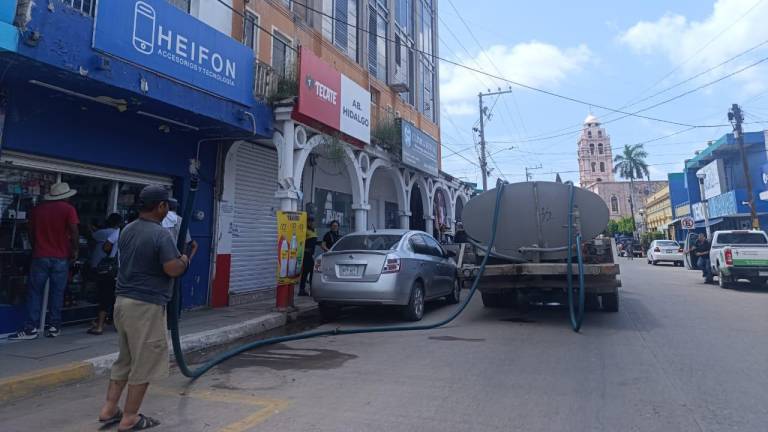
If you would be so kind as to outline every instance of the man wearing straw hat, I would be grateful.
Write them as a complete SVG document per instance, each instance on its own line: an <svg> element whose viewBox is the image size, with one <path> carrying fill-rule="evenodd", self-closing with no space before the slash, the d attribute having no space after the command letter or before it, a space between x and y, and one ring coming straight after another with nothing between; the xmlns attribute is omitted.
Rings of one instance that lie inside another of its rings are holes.
<svg viewBox="0 0 768 432"><path fill-rule="evenodd" d="M35 339L39 336L37 327L40 322L41 311L46 282L49 286L49 303L50 315L45 328L45 336L54 337L60 335L61 312L68 275L70 262L78 259L79 237L78 227L79 221L76 210L67 200L76 194L76 190L70 188L67 183L55 183L44 197L44 201L30 212L29 230L33 248L27 297L28 320L23 328L10 339L27 340Z"/></svg>

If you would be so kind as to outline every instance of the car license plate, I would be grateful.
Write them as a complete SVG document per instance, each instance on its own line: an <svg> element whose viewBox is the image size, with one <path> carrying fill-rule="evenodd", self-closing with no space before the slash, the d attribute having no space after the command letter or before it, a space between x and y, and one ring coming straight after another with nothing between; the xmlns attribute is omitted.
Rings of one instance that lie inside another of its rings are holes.
<svg viewBox="0 0 768 432"><path fill-rule="evenodd" d="M768 271L760 271L758 272L759 276L768 276Z"/></svg>
<svg viewBox="0 0 768 432"><path fill-rule="evenodd" d="M677 252L677 250L666 250L665 253L669 254L673 254Z"/></svg>
<svg viewBox="0 0 768 432"><path fill-rule="evenodd" d="M362 265L339 265L339 277L358 277L362 275L364 266Z"/></svg>

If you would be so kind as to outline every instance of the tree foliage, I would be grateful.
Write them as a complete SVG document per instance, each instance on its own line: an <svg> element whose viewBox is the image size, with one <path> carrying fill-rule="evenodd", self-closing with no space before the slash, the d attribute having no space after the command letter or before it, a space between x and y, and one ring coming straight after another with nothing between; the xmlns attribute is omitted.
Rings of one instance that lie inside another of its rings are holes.
<svg viewBox="0 0 768 432"><path fill-rule="evenodd" d="M645 160L648 156L644 148L643 144L636 144L632 145L625 145L622 154L617 154L614 158L614 166L613 171L623 178L632 181L636 179L641 179L649 176L649 172L648 165Z"/></svg>

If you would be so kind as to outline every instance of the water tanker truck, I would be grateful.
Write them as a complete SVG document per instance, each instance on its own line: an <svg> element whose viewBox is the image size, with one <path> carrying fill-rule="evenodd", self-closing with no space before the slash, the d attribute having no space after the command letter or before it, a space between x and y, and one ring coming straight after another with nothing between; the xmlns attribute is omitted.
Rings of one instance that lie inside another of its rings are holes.
<svg viewBox="0 0 768 432"><path fill-rule="evenodd" d="M601 236L609 220L609 212L605 203L598 195L567 183L545 182L525 182L503 185L495 243L478 286L485 307L514 306L525 309L532 303L568 303L568 292L576 293L579 288L579 274L583 273L583 298L582 309L617 312L619 307L619 266L615 263L610 239ZM480 273L480 266L492 234L492 220L497 200L497 189L492 189L471 199L464 208L462 218L468 241L458 247L459 280L466 286ZM569 259L572 263L569 278Z"/></svg>

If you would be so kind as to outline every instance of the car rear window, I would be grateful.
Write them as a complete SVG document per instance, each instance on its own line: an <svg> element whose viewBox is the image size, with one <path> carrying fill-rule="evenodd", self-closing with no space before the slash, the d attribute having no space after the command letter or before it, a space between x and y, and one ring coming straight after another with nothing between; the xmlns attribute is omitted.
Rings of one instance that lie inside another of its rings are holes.
<svg viewBox="0 0 768 432"><path fill-rule="evenodd" d="M757 245L768 244L768 241L764 235L760 233L722 233L718 235L717 242L721 244L731 244L735 245L740 244L750 244Z"/></svg>
<svg viewBox="0 0 768 432"><path fill-rule="evenodd" d="M657 245L662 246L669 246L678 247L678 245L676 242L672 241L659 241L658 240Z"/></svg>
<svg viewBox="0 0 768 432"><path fill-rule="evenodd" d="M353 235L344 237L337 242L331 250L335 251L369 250L374 251L384 251L393 249L399 242L402 237L401 235L377 234L372 234L368 235Z"/></svg>

